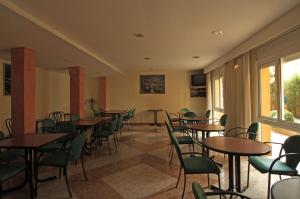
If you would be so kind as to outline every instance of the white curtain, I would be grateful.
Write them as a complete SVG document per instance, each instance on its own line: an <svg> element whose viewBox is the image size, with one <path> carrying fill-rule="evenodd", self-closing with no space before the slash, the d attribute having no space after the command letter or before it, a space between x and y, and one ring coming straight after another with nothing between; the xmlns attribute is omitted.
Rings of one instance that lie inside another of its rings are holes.
<svg viewBox="0 0 300 199"><path fill-rule="evenodd" d="M224 69L224 111L228 116L227 124L226 129L237 127L248 127L251 122L251 100L250 77L250 59L249 52L248 52L225 64Z"/></svg>
<svg viewBox="0 0 300 199"><path fill-rule="evenodd" d="M212 85L211 76L211 72L208 72L206 75L206 110L211 110L210 118L212 118L212 114L213 108L212 109L213 104L212 99Z"/></svg>

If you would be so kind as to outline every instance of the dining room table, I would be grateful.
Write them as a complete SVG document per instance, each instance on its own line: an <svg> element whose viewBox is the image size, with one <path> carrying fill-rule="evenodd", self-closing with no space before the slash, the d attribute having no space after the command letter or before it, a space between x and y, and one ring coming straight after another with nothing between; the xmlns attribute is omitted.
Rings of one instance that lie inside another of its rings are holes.
<svg viewBox="0 0 300 199"><path fill-rule="evenodd" d="M28 179L31 184L34 191L34 196L37 197L38 189L37 182L38 184L38 168L37 149L43 146L52 142L54 142L67 136L69 135L65 133L47 133L43 134L39 133L26 133L28 134L23 134L17 135L4 139L0 141L0 148L11 149L24 149L25 153L25 161L29 172Z"/></svg>
<svg viewBox="0 0 300 199"><path fill-rule="evenodd" d="M111 115L113 119L120 116L122 114L124 114L128 112L128 110L126 109L112 109L104 111L104 115Z"/></svg>
<svg viewBox="0 0 300 199"><path fill-rule="evenodd" d="M243 156L258 156L265 155L271 152L271 147L264 143L257 141L245 138L234 137L218 136L213 137L207 137L202 140L202 145L210 150L226 154L228 155L228 187L227 191L234 191L235 187L237 192L242 192L247 188L241 189L241 180L240 157ZM234 177L235 179L235 185L234 182Z"/></svg>

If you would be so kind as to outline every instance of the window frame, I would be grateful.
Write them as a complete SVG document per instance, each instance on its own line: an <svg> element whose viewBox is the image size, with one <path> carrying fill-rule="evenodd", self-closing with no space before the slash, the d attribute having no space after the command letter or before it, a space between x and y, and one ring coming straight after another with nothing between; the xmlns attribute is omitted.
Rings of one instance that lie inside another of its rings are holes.
<svg viewBox="0 0 300 199"><path fill-rule="evenodd" d="M216 100L215 91L215 80L219 79L219 83L222 77L222 86L224 86L224 80L224 78L222 74L219 74L215 76L212 79L212 90L213 98L212 96L213 100L212 98L213 104L212 103L213 115L215 111L219 112L224 113L224 87L223 88L222 90L223 92L221 96L221 89L219 89L219 97L221 98L222 95L223 99L223 108L219 107L216 107L215 104ZM219 99L220 100L219 103L221 107L221 100ZM219 88L220 88L220 82L219 84Z"/></svg>
<svg viewBox="0 0 300 199"><path fill-rule="evenodd" d="M300 54L296 52L296 55L291 54L282 56L279 58L274 58L263 62L259 62L257 63L258 67L258 118L260 122L266 124L277 127L290 130L293 131L300 132L300 124L298 123L293 122L285 121L283 117L282 111L284 111L283 107L284 105L283 98L282 83L283 85L282 78L282 70L283 62L287 57L291 59L288 60L298 59L296 58L300 59ZM275 77L277 84L277 94L276 98L277 102L277 118L273 118L265 116L262 115L261 110L262 105L261 98L261 77L260 73L261 69L262 68L266 66L271 66L272 65L276 66L275 67Z"/></svg>

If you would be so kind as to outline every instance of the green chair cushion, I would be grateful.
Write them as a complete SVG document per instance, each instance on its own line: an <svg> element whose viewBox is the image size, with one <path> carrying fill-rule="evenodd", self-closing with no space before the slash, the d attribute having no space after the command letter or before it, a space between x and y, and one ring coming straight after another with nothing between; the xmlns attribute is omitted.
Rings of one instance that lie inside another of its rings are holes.
<svg viewBox="0 0 300 199"><path fill-rule="evenodd" d="M214 163L211 159L205 156L189 156L187 157L183 157L183 165L185 169L186 173L198 173L196 174L205 173L220 173L220 170Z"/></svg>
<svg viewBox="0 0 300 199"><path fill-rule="evenodd" d="M176 132L180 131L181 132L186 130L186 127L182 126L174 125L173 127L173 131Z"/></svg>
<svg viewBox="0 0 300 199"><path fill-rule="evenodd" d="M0 152L0 160L5 161L10 161L14 160L19 157L24 157L25 155L25 151L22 149L12 149L8 150Z"/></svg>
<svg viewBox="0 0 300 199"><path fill-rule="evenodd" d="M192 184L192 188L195 199L207 199L207 197L204 192L204 191L200 185L199 183L193 182Z"/></svg>
<svg viewBox="0 0 300 199"><path fill-rule="evenodd" d="M176 137L178 141L179 144L193 144L194 143L193 139L189 136L180 136Z"/></svg>
<svg viewBox="0 0 300 199"><path fill-rule="evenodd" d="M274 159L272 159L262 156L251 156L249 159L250 164L255 168L262 173L267 173ZM297 170L290 167L285 163L281 161L277 161L274 166L271 173L276 174L278 174L297 173Z"/></svg>
<svg viewBox="0 0 300 199"><path fill-rule="evenodd" d="M54 153L43 159L39 162L39 165L44 165L58 167L63 167L65 166L67 162L66 163L67 152L65 151L58 151Z"/></svg>
<svg viewBox="0 0 300 199"><path fill-rule="evenodd" d="M0 181L1 183L5 181L14 176L20 172L25 169L25 165L19 164L0 164Z"/></svg>

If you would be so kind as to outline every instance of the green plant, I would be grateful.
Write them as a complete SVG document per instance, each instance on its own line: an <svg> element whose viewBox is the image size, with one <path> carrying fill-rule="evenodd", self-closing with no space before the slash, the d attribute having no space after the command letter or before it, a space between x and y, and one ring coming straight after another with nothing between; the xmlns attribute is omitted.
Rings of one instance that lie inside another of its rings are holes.
<svg viewBox="0 0 300 199"><path fill-rule="evenodd" d="M294 117L293 113L287 110L285 110L284 113L284 118L285 120L290 122L294 122ZM271 110L271 117L273 118L277 118L277 110L273 110L272 112Z"/></svg>

